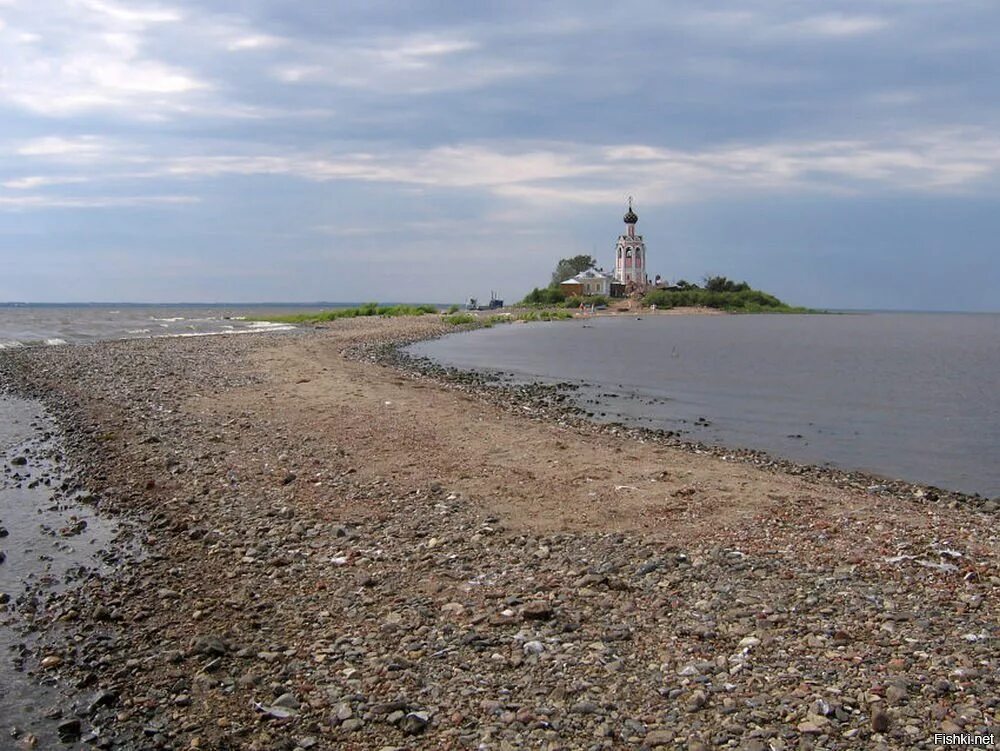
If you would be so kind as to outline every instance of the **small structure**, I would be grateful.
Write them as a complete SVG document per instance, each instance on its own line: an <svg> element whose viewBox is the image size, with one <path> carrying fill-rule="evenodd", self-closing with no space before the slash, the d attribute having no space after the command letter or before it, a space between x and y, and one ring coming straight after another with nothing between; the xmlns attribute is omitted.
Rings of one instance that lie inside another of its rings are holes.
<svg viewBox="0 0 1000 751"><path fill-rule="evenodd" d="M470 298L468 303L465 308L470 311L493 310L504 308L504 304L503 300L497 297L495 292L491 291L491 297L488 306L479 305L476 298Z"/></svg>
<svg viewBox="0 0 1000 751"><path fill-rule="evenodd" d="M607 296L611 295L611 289L614 277L600 269L590 268L562 282L559 287L567 297L596 295Z"/></svg>
<svg viewBox="0 0 1000 751"><path fill-rule="evenodd" d="M627 211L623 218L626 228L625 233L619 236L616 246L616 261L614 279L625 287L625 293L644 292L648 286L649 282L646 272L645 244L642 236L635 233L635 226L639 220L632 207L632 199L630 195Z"/></svg>

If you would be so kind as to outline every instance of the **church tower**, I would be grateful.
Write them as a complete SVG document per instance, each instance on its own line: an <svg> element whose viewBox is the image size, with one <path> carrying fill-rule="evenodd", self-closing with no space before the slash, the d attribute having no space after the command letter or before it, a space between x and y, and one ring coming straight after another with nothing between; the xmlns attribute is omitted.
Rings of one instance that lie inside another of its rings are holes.
<svg viewBox="0 0 1000 751"><path fill-rule="evenodd" d="M626 226L625 234L619 236L616 249L615 279L626 286L627 292L638 291L643 291L647 285L645 250L645 245L642 236L636 234L635 229L638 219L632 208L632 199L630 195L627 211L623 218Z"/></svg>

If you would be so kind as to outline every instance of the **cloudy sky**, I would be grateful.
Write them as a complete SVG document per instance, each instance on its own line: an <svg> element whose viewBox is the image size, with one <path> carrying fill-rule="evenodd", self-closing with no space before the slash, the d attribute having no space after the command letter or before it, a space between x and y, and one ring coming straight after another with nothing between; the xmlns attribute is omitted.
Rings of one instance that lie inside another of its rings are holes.
<svg viewBox="0 0 1000 751"><path fill-rule="evenodd" d="M589 252L609 266L627 195L634 195L651 270L672 279L721 274L747 280L794 303L840 307L997 310L1000 285L1000 4L993 0L738 0L398 2L121 2L117 0L0 0L0 300L57 301L459 300L497 290L510 300L545 282L559 257Z"/></svg>

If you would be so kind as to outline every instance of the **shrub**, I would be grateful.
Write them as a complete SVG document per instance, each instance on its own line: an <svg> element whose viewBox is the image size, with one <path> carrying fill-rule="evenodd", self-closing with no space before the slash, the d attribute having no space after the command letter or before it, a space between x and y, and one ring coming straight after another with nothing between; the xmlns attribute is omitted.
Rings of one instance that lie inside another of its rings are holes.
<svg viewBox="0 0 1000 751"><path fill-rule="evenodd" d="M456 326L478 322L478 317L468 313L455 313L454 314L446 315L443 319L445 323Z"/></svg>
<svg viewBox="0 0 1000 751"><path fill-rule="evenodd" d="M526 295L521 304L534 305L557 305L563 303L567 297L561 289L554 287L547 288L536 288Z"/></svg>

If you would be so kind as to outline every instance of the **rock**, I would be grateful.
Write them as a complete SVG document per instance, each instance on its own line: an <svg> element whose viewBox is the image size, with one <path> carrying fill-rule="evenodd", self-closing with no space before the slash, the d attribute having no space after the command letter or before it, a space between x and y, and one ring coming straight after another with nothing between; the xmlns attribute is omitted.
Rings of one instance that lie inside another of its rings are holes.
<svg viewBox="0 0 1000 751"><path fill-rule="evenodd" d="M288 485L295 481L297 478L296 474L289 472L282 479L282 485Z"/></svg>
<svg viewBox="0 0 1000 751"><path fill-rule="evenodd" d="M908 697L908 692L906 688L898 684L893 684L887 688L885 696L888 701L894 704L898 704L904 701Z"/></svg>
<svg viewBox="0 0 1000 751"><path fill-rule="evenodd" d="M64 743L72 743L80 739L82 732L82 728L81 721L75 717L61 722L57 727L57 733L60 740Z"/></svg>
<svg viewBox="0 0 1000 751"><path fill-rule="evenodd" d="M91 616L94 621L107 621L111 619L112 615L111 611L103 605L99 605L94 608Z"/></svg>
<svg viewBox="0 0 1000 751"><path fill-rule="evenodd" d="M27 458L23 456L19 456L14 458L9 463L14 466L23 466L27 465Z"/></svg>
<svg viewBox="0 0 1000 751"><path fill-rule="evenodd" d="M99 692L93 696L89 703L87 710L87 714L92 714L100 708L113 706L118 700L117 694L113 691L105 690Z"/></svg>
<svg viewBox="0 0 1000 751"><path fill-rule="evenodd" d="M365 722L359 718L351 718L346 720L340 725L340 729L345 732L355 732L361 729Z"/></svg>
<svg viewBox="0 0 1000 751"><path fill-rule="evenodd" d="M6 559L6 555L4 551L0 551L0 564L4 563Z"/></svg>
<svg viewBox="0 0 1000 751"><path fill-rule="evenodd" d="M545 651L545 646L539 641L533 640L525 643L522 648L526 654L540 654Z"/></svg>
<svg viewBox="0 0 1000 751"><path fill-rule="evenodd" d="M58 655L48 655L41 660L40 665L43 669L52 669L61 666L64 662L62 657Z"/></svg>
<svg viewBox="0 0 1000 751"><path fill-rule="evenodd" d="M334 707L334 711L333 713L337 720L341 722L345 721L353 717L354 713L350 705L345 702L341 702Z"/></svg>
<svg viewBox="0 0 1000 751"><path fill-rule="evenodd" d="M288 692L281 695L272 703L272 706L288 708L295 710L299 709L301 705L299 699L292 693Z"/></svg>
<svg viewBox="0 0 1000 751"><path fill-rule="evenodd" d="M871 728L876 733L885 733L888 729L890 725L890 719L887 713L881 710L875 710L871 717Z"/></svg>
<svg viewBox="0 0 1000 751"><path fill-rule="evenodd" d="M648 732L643 740L642 747L648 749L653 749L668 746L672 746L675 736L673 731L661 729Z"/></svg>
<svg viewBox="0 0 1000 751"><path fill-rule="evenodd" d="M399 723L399 727L402 732L407 735L416 735L423 732L429 723L430 719L429 713L422 711L412 712L405 715Z"/></svg>
<svg viewBox="0 0 1000 751"><path fill-rule="evenodd" d="M521 610L522 617L526 620L547 620L553 617L554 612L551 606L547 601L539 600L535 600L524 605Z"/></svg>
<svg viewBox="0 0 1000 751"><path fill-rule="evenodd" d="M707 697L704 691L698 690L694 690L689 698L686 705L688 710L693 712L701 709L707 704Z"/></svg>
<svg viewBox="0 0 1000 751"><path fill-rule="evenodd" d="M269 706L265 706L261 708L265 715L274 719L287 719L295 716L298 714L297 710L292 708L273 705Z"/></svg>
<svg viewBox="0 0 1000 751"><path fill-rule="evenodd" d="M227 655L230 650L226 643L222 638L215 636L201 636L196 638L192 646L192 650L195 654L215 657Z"/></svg>
<svg viewBox="0 0 1000 751"><path fill-rule="evenodd" d="M582 701L573 705L570 711L577 714L596 714L599 710L599 705L590 701Z"/></svg>

